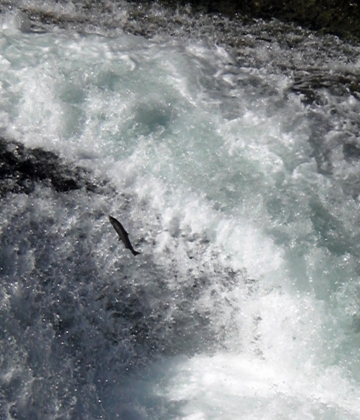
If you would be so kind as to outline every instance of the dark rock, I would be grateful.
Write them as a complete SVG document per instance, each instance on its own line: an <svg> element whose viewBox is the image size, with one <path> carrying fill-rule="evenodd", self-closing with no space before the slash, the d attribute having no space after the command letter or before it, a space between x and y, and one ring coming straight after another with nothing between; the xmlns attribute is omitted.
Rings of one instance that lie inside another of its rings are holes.
<svg viewBox="0 0 360 420"><path fill-rule="evenodd" d="M10 192L29 194L34 190L36 183L40 182L58 192L66 192L77 189L84 188L89 191L96 192L97 187L86 179L90 176L86 169L73 166L66 163L59 157L55 153L37 148L31 149L16 141L8 141L0 136L0 197Z"/></svg>

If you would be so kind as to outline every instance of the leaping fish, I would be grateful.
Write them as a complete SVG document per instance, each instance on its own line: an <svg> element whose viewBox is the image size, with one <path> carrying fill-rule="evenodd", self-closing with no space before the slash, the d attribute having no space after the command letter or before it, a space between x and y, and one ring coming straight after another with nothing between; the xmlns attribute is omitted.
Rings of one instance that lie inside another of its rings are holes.
<svg viewBox="0 0 360 420"><path fill-rule="evenodd" d="M119 240L122 240L126 248L130 250L134 256L135 256L141 253L136 251L135 251L132 246L128 237L128 234L122 225L118 220L113 217L109 215L109 220L112 225L119 236Z"/></svg>

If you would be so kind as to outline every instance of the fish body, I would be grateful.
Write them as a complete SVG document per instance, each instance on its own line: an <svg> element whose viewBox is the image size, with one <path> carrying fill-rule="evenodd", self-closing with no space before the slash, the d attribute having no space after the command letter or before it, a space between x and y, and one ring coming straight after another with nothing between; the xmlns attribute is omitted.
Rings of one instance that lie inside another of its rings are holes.
<svg viewBox="0 0 360 420"><path fill-rule="evenodd" d="M136 251L135 251L132 246L129 239L128 234L122 225L118 220L113 217L109 215L109 220L112 225L119 236L119 240L120 240L124 243L125 247L126 248L130 250L134 256L135 256L141 253Z"/></svg>

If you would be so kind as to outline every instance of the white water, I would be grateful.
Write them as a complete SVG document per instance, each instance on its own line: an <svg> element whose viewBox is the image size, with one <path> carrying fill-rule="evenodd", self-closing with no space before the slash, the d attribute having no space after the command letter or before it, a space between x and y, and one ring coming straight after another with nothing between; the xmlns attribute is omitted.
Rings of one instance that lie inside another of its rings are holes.
<svg viewBox="0 0 360 420"><path fill-rule="evenodd" d="M1 201L1 262L0 415L5 419L207 419L360 419L359 306L358 198L349 192L357 175L356 162L345 162L338 142L331 149L332 176L319 173L311 139L314 123L299 96L286 90L292 83L291 76L238 65L223 47L200 41L159 38L151 40L123 34L113 38L60 31L38 34L21 32L12 14L3 19L0 37L0 128L3 136L23 142L27 147L40 147L57 152L69 161L92 170L95 178L110 180L102 195L78 191L60 194L40 184L32 195L9 195ZM358 98L350 94L341 99L329 96L327 105L318 107L325 142L347 133L351 124L357 123ZM122 221L135 247L143 253L135 258L119 243L106 217L109 213ZM342 115L334 117L328 111L329 105L341 107L351 121L341 127ZM334 59L331 69L342 65Z"/></svg>

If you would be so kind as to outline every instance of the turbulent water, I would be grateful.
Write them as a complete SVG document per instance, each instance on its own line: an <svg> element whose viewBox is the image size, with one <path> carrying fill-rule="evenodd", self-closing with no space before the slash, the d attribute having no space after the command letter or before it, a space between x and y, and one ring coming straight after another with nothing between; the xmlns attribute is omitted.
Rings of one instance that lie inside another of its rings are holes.
<svg viewBox="0 0 360 420"><path fill-rule="evenodd" d="M9 4L0 16L0 136L10 141L7 151L19 156L17 141L25 145L24 154L38 148L58 154L62 163L49 163L51 154L39 154L53 173L66 165L75 172L83 167L88 181L77 187L60 190L44 178L15 190L8 178L0 209L0 419L83 419L164 420L337 419L360 419L360 322L359 127L360 123L359 48L332 37L323 37L275 22L244 24L206 16L191 17L184 11L174 16L157 6L150 12L158 27L133 22L125 5L109 2L107 12L79 8L76 2L61 8L58 3L23 2L21 12ZM139 255L135 257L118 240L107 215L120 219ZM50 23L40 23L46 11Z"/></svg>

